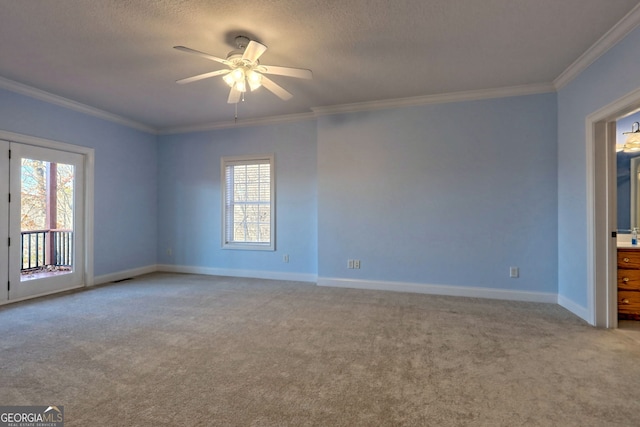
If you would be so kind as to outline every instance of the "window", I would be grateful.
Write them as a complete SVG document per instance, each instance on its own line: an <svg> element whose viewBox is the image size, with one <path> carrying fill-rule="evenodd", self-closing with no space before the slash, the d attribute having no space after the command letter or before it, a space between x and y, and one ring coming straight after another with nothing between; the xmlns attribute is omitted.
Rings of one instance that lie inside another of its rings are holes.
<svg viewBox="0 0 640 427"><path fill-rule="evenodd" d="M272 154L267 156L235 157L225 157L221 158L222 180L224 186L222 194L223 200L223 248L259 250L275 250L275 212L273 200L274 196L274 158Z"/></svg>

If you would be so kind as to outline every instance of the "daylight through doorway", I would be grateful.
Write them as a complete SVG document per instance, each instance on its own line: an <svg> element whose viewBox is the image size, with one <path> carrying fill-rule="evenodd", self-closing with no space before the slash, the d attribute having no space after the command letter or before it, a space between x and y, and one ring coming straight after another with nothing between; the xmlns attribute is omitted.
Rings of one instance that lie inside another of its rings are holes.
<svg viewBox="0 0 640 427"><path fill-rule="evenodd" d="M12 300L50 293L82 286L84 281L84 157L80 154L11 142L10 146L11 154L9 169L10 192L9 215L9 280L8 299Z"/></svg>
<svg viewBox="0 0 640 427"><path fill-rule="evenodd" d="M21 158L21 165L20 221L21 235L20 243L21 251L20 281L29 280L56 275L72 273L74 266L73 249L74 221L74 191L75 169L73 165L28 158Z"/></svg>

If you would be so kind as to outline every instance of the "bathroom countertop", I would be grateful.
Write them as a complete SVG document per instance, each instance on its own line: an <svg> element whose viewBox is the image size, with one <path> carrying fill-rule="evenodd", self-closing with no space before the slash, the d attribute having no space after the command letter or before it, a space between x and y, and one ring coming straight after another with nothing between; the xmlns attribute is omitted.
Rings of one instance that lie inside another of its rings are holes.
<svg viewBox="0 0 640 427"><path fill-rule="evenodd" d="M632 245L629 241L625 242L626 241L619 241L617 242L617 246L618 248L629 249L636 249L640 250L640 244L638 245Z"/></svg>

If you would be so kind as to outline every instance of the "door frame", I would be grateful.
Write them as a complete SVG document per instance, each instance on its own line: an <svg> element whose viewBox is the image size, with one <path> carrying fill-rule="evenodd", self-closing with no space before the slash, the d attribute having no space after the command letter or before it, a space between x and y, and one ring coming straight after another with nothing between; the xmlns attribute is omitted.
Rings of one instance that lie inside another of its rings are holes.
<svg viewBox="0 0 640 427"><path fill-rule="evenodd" d="M8 300L9 293L7 287L4 282L9 279L9 269L10 265L9 260L9 246L6 239L10 237L9 220L9 208L8 195L10 192L9 180L10 172L10 166L8 152L10 145L9 141L0 140L0 171L4 171L2 180L0 180L0 194L3 200L0 204L0 305Z"/></svg>
<svg viewBox="0 0 640 427"><path fill-rule="evenodd" d="M617 189L615 148L616 138L616 120L640 111L640 87L586 117L587 200L587 300L589 317L587 321L597 327L618 328L617 291L617 248L616 239L611 236L617 229Z"/></svg>
<svg viewBox="0 0 640 427"><path fill-rule="evenodd" d="M75 153L83 156L84 176L84 258L83 264L76 267L82 270L83 282L81 286L86 287L94 286L94 179L95 157L95 149L67 143L0 130L0 139L10 142ZM0 305L19 301L30 297L0 301Z"/></svg>

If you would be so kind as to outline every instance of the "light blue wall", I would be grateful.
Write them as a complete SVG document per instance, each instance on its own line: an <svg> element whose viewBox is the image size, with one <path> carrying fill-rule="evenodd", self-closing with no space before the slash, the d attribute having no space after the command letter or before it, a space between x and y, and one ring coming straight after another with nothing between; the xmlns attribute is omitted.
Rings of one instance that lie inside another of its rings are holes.
<svg viewBox="0 0 640 427"><path fill-rule="evenodd" d="M317 268L316 128L315 120L295 123L221 130L206 132L159 136L159 182L158 263L228 270L232 273L247 271L315 275ZM221 185L220 158L224 156L267 154L275 153L276 175L276 251L248 251L221 249ZM289 263L282 262L285 254L289 255ZM166 252L171 247L172 256Z"/></svg>
<svg viewBox="0 0 640 427"><path fill-rule="evenodd" d="M608 51L587 69L558 92L558 227L559 279L558 290L560 296L583 308L587 309L587 222L586 145L585 121L587 116L594 112L640 87L640 29L636 29L622 41Z"/></svg>
<svg viewBox="0 0 640 427"><path fill-rule="evenodd" d="M321 117L315 121L175 135L156 136L4 90L0 91L0 129L95 148L96 152L95 269L97 276L158 263L229 269L317 274L324 277L554 292L577 306L587 307L587 235L585 117L639 87L640 29L635 30L556 94L549 94L404 108ZM276 252L240 252L220 249L219 156L268 152L276 153L278 239ZM362 260L361 270L347 270L348 257ZM521 279L508 279L508 266L520 266ZM281 262L284 253L291 255L289 265Z"/></svg>
<svg viewBox="0 0 640 427"><path fill-rule="evenodd" d="M320 277L492 288L553 293L557 292L557 209L556 94L543 94L479 101L414 107L322 117L318 123L318 273ZM346 269L349 258L361 259L361 270ZM520 266L520 279L509 279L509 266Z"/></svg>
<svg viewBox="0 0 640 427"><path fill-rule="evenodd" d="M8 131L88 147L95 149L95 244L94 271L97 276L156 264L157 199L156 188L157 163L156 136L8 91L0 90L0 130Z"/></svg>

